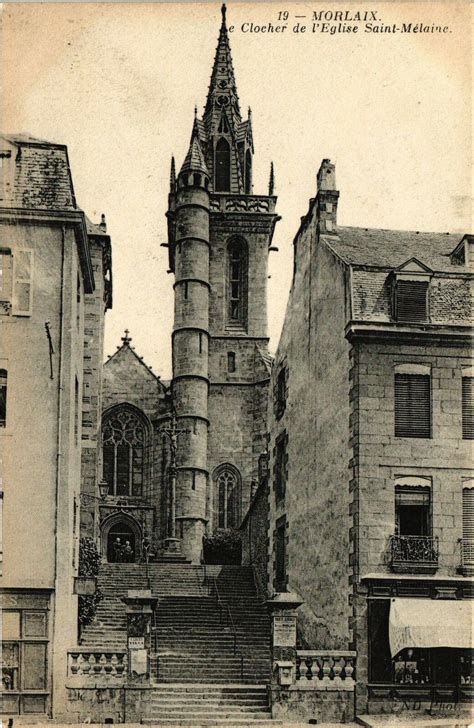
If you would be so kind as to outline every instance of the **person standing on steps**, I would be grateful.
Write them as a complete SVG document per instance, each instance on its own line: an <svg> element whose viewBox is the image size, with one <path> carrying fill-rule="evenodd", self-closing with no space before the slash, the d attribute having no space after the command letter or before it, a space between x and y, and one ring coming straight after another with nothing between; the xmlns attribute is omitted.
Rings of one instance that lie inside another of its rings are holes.
<svg viewBox="0 0 474 728"><path fill-rule="evenodd" d="M112 548L114 562L122 562L123 546L122 546L120 537L117 537L114 542Z"/></svg>
<svg viewBox="0 0 474 728"><path fill-rule="evenodd" d="M124 545L122 553L123 559L124 562L131 563L133 560L134 553L129 541L127 540Z"/></svg>

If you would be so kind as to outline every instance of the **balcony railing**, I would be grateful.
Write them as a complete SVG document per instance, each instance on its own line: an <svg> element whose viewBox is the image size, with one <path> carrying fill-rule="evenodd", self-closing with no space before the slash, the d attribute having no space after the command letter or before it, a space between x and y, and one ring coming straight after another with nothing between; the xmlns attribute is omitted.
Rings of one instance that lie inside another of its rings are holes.
<svg viewBox="0 0 474 728"><path fill-rule="evenodd" d="M438 537L418 536L405 536L393 535L390 542L391 562L392 571L410 573L432 573L437 570L438 562L439 548Z"/></svg>
<svg viewBox="0 0 474 728"><path fill-rule="evenodd" d="M253 213L267 213L274 214L275 210L276 198L267 196L226 194L218 195L214 194L211 198L210 208L212 212L230 212Z"/></svg>
<svg viewBox="0 0 474 728"><path fill-rule="evenodd" d="M468 576L474 576L474 539L466 539L462 538L464 539L460 539L460 566L459 570L463 575Z"/></svg>

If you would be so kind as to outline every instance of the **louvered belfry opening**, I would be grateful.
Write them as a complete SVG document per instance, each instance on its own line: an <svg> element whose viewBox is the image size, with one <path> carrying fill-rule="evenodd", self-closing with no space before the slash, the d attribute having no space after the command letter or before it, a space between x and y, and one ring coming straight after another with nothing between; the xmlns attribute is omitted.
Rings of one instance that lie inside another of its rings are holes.
<svg viewBox="0 0 474 728"><path fill-rule="evenodd" d="M407 437L430 438L431 434L431 395L430 376L422 374L395 374L395 437Z"/></svg>
<svg viewBox="0 0 474 728"><path fill-rule="evenodd" d="M426 322L428 317L428 282L424 281L398 280L396 286L396 310L395 312L397 321L416 322Z"/></svg>
<svg viewBox="0 0 474 728"><path fill-rule="evenodd" d="M474 439L474 377L462 377L462 435L463 439Z"/></svg>

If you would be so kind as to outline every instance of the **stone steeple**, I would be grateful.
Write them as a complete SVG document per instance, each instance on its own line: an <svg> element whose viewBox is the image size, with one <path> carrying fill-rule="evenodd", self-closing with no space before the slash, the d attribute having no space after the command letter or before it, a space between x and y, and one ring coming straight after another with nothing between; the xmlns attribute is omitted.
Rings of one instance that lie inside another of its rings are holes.
<svg viewBox="0 0 474 728"><path fill-rule="evenodd" d="M241 118L239 103L226 22L226 7L224 3L221 10L222 14L222 21L219 36L203 119L205 129L208 136L217 132L223 112L232 132L236 134Z"/></svg>
<svg viewBox="0 0 474 728"><path fill-rule="evenodd" d="M224 5L221 26L207 98L202 118L195 112L189 148L176 179L172 171L168 215L169 271L174 273L173 377L171 387L177 422L183 431L176 453L175 511L173 532L182 542L183 553L196 564L200 562L204 534L220 528L237 528L250 500L252 487L258 468L258 458L264 445L264 423L267 404L263 392L268 372L263 363L267 348L267 313L266 294L269 252L277 216L272 181L268 195L254 195L252 185L253 146L250 108L247 119L242 120L231 56ZM255 388L256 408L249 412L249 388Z"/></svg>
<svg viewBox="0 0 474 728"><path fill-rule="evenodd" d="M226 6L222 5L222 20L206 102L202 119L198 118L196 108L190 148L184 164L195 163L201 155L204 167L192 171L205 171L209 178L209 191L214 192L231 192L237 194L252 194L252 167L253 145L250 109L246 120L242 120L226 22Z"/></svg>

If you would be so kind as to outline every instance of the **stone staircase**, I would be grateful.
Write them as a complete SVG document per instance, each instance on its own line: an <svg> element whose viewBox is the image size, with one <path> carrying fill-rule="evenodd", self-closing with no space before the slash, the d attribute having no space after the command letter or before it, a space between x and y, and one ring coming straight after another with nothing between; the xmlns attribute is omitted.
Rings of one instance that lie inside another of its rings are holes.
<svg viewBox="0 0 474 728"><path fill-rule="evenodd" d="M142 722L150 724L159 724L187 726L196 725L248 725L254 723L263 724L272 720L268 705L267 689L263 686L251 685L198 685L176 684L174 685L157 685L152 692L149 716Z"/></svg>
<svg viewBox="0 0 474 728"><path fill-rule="evenodd" d="M266 687L270 677L270 623L265 606L257 596L251 568L234 566L198 566L187 564L152 563L148 568L148 580L145 566L141 564L102 564L97 584L105 596L99 605L94 622L83 631L81 642L84 646L125 649L127 640L125 604L120 600L130 590L151 588L153 596L158 598L151 670L153 689L149 691L150 703L144 722L180 725L240 725L271 720Z"/></svg>

